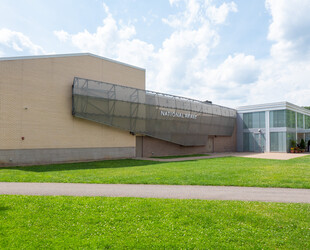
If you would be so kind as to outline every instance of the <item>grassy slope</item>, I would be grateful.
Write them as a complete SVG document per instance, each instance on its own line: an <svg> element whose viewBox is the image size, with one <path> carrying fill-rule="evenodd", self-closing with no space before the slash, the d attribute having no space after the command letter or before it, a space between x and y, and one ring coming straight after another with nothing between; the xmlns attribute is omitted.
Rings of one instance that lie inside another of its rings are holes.
<svg viewBox="0 0 310 250"><path fill-rule="evenodd" d="M132 160L120 160L96 162L52 165L25 167L0 168L0 181L10 182L14 181L19 182L61 182L84 183L130 183L153 184L204 185L223 185L246 186L273 187L310 188L310 156L307 156L285 161L231 157L179 162L163 162Z"/></svg>
<svg viewBox="0 0 310 250"><path fill-rule="evenodd" d="M208 154L194 154L190 155L178 155L164 156L156 157L152 157L150 158L159 159L171 159L182 158L193 157L208 156Z"/></svg>
<svg viewBox="0 0 310 250"><path fill-rule="evenodd" d="M267 249L310 249L310 204L293 204L223 201L176 200L158 199L83 197L70 197L14 196L2 195L0 199L0 249L7 249L98 248L173 249L178 248L219 249Z"/></svg>

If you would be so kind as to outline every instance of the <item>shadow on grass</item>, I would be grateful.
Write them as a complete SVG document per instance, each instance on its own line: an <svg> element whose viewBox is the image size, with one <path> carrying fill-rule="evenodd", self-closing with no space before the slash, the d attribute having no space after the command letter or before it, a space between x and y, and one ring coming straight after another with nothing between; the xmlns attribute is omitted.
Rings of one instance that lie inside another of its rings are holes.
<svg viewBox="0 0 310 250"><path fill-rule="evenodd" d="M143 160L126 159L122 160L109 160L89 162L68 163L62 164L39 165L30 166L12 167L1 167L0 170L14 170L26 171L37 172L50 172L57 171L80 170L94 169L115 168L121 168L136 167L143 166L160 164L164 164L166 162L160 162Z"/></svg>
<svg viewBox="0 0 310 250"><path fill-rule="evenodd" d="M6 211L9 210L9 207L4 207L0 206L0 212Z"/></svg>

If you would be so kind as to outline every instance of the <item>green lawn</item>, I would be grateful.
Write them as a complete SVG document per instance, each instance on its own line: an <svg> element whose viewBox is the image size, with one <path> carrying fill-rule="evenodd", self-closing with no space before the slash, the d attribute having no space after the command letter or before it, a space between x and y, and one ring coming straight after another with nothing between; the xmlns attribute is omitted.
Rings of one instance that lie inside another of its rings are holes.
<svg viewBox="0 0 310 250"><path fill-rule="evenodd" d="M152 157L150 158L167 159L171 159L182 158L193 157L208 156L210 155L206 154L193 154L191 155L178 155L164 156L156 157Z"/></svg>
<svg viewBox="0 0 310 250"><path fill-rule="evenodd" d="M256 159L233 157L228 157L198 160L177 162L161 162L137 160L115 160L96 162L64 164L39 166L0 168L0 181L5 182L60 182L83 183L115 183L148 184L207 185L257 186L258 187L279 187L302 188L310 188L310 156L307 156L285 161L278 160Z"/></svg>
<svg viewBox="0 0 310 250"><path fill-rule="evenodd" d="M17 196L1 195L0 200L0 249L77 249L94 248L131 249L194 249L310 249L310 204L303 204L267 203L255 202L183 200L161 199L121 198L41 196Z"/></svg>

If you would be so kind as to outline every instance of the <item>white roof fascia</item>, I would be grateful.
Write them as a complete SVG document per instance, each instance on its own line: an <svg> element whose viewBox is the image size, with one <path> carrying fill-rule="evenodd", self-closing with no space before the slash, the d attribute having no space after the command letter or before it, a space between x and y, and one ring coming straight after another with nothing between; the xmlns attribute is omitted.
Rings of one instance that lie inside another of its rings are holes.
<svg viewBox="0 0 310 250"><path fill-rule="evenodd" d="M140 70L145 71L145 70L146 69L135 66L121 62L111 59L100 56L90 53L73 53L69 54L60 54L42 55L29 56L11 57L0 57L0 61L16 60L35 59L53 58L64 57L85 56L90 56L98 58L104 60L122 65Z"/></svg>
<svg viewBox="0 0 310 250"><path fill-rule="evenodd" d="M237 108L237 112L240 113L257 112L266 111L279 110L288 109L305 115L309 115L310 117L310 110L303 108L291 103L287 102L278 102L274 103L269 103L256 105L242 106Z"/></svg>

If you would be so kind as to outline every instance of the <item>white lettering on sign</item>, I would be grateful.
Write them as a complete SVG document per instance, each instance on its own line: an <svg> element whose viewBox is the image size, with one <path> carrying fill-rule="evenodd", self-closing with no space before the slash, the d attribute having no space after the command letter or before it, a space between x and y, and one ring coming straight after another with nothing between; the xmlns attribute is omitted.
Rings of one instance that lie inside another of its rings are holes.
<svg viewBox="0 0 310 250"><path fill-rule="evenodd" d="M184 113L172 111L165 111L161 110L160 113L161 116L175 117L179 118L196 119L197 119L197 115L188 113Z"/></svg>

